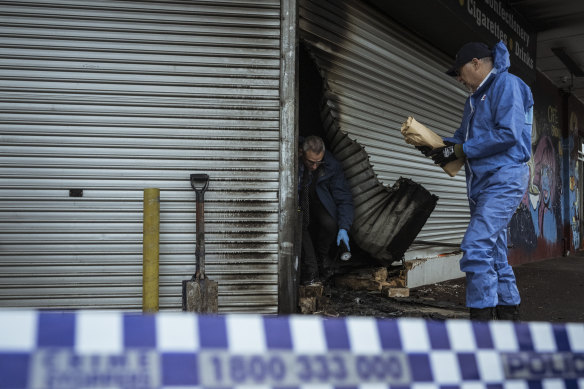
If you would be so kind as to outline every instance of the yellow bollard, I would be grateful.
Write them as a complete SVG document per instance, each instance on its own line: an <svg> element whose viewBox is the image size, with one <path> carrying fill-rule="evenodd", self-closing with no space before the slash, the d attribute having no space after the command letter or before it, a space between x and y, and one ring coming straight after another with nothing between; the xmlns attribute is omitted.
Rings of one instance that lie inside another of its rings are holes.
<svg viewBox="0 0 584 389"><path fill-rule="evenodd" d="M160 189L156 188L145 188L144 193L143 241L143 312L158 312L159 308L159 235L160 213Z"/></svg>

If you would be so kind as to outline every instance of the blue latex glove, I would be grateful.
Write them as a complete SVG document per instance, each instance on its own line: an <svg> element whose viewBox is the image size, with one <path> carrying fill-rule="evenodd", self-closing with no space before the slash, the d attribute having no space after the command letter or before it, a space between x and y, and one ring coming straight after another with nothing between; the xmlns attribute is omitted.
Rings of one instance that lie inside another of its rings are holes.
<svg viewBox="0 0 584 389"><path fill-rule="evenodd" d="M344 229L339 229L337 237L337 246L339 246L341 241L342 240L346 246L349 251L350 251L349 240L348 234L346 230Z"/></svg>

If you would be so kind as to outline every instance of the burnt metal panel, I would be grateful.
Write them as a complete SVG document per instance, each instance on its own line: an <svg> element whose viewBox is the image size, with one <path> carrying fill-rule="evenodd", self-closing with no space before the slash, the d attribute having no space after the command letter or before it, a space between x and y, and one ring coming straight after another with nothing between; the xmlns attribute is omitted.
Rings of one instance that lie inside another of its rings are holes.
<svg viewBox="0 0 584 389"><path fill-rule="evenodd" d="M452 179L412 146L406 144L400 132L401 124L411 115L442 136L451 135L458 127L466 96L454 80L442 73L451 61L448 57L413 36L402 27L362 2L352 0L334 1L319 1L301 0L299 15L300 38L308 49L325 83L326 108L329 113L324 125L329 126L328 120L334 121L339 130L339 137L346 135L356 143L345 150L348 155L364 150L373 169L365 169L366 162L351 164L346 174L351 175L361 171L360 192L373 191L373 195L355 199L359 206L365 209L376 206L383 196L371 178L376 177L385 187L391 187L403 177L413 180L440 198L433 213L418 236L420 240L459 243L466 229L469 215L463 171Z"/></svg>
<svg viewBox="0 0 584 389"><path fill-rule="evenodd" d="M435 207L438 200L437 196L433 195L422 186L409 179L401 177L391 187L383 185L377 178L370 163L369 158L363 147L348 137L339 127L327 99L324 97L321 111L322 119L325 124L325 137L330 149L342 165L354 199L355 217L351 232L352 236L361 248L375 258L389 265L396 260L401 260L405 252L411 245Z"/></svg>
<svg viewBox="0 0 584 389"><path fill-rule="evenodd" d="M219 311L277 313L280 140L280 0L195 2L181 1L143 1L27 0L0 2L0 218L0 306L54 308L141 309L142 276L142 189L152 187L161 189L160 260L160 309L181 310L181 282L195 272L195 194L189 184L190 173L207 173L211 177L205 205L207 274L219 283ZM83 195L70 198L71 189Z"/></svg>

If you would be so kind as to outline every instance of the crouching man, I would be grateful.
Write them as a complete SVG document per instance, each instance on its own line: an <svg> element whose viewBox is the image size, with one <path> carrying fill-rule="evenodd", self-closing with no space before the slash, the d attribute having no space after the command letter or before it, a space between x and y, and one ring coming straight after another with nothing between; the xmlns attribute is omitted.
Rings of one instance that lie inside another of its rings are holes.
<svg viewBox="0 0 584 389"><path fill-rule="evenodd" d="M301 277L302 283L306 285L321 281L325 281L333 275L331 251L343 242L350 251L348 232L351 227L354 215L353 201L350 188L345 178L342 166L325 147L323 140L317 136L309 136L301 143L299 153L299 202L302 213L302 248Z"/></svg>

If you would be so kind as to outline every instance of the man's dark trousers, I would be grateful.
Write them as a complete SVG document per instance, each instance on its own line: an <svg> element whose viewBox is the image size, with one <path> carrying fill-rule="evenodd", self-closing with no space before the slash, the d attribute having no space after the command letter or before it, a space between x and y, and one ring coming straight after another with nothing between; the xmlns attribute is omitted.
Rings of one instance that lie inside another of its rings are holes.
<svg viewBox="0 0 584 389"><path fill-rule="evenodd" d="M312 191L310 198L310 222L307 229L303 229L302 234L302 267L301 272L303 281L308 281L320 278L324 280L330 275L332 261L330 257L330 252L336 237L338 228L337 223L330 215L319 199L315 191Z"/></svg>

